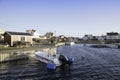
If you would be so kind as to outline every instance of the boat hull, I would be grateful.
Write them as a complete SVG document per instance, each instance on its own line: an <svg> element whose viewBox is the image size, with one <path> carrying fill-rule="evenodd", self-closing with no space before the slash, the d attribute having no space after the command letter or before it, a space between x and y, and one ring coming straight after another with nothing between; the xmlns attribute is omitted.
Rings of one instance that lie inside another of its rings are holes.
<svg viewBox="0 0 120 80"><path fill-rule="evenodd" d="M56 65L56 66L60 66L61 64L61 63L58 59L59 55L54 56L49 54L45 52L37 52L35 53L37 60L38 60L47 64L50 63L52 63Z"/></svg>

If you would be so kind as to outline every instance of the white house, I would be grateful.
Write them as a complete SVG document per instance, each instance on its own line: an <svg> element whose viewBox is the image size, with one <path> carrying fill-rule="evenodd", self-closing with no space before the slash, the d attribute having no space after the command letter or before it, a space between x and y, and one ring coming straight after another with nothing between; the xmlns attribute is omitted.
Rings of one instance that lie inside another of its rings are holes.
<svg viewBox="0 0 120 80"><path fill-rule="evenodd" d="M105 40L104 36L97 36L97 39L100 41L104 41Z"/></svg>
<svg viewBox="0 0 120 80"><path fill-rule="evenodd" d="M106 38L107 40L111 40L120 39L120 35L116 32L109 32L111 33L107 33Z"/></svg>
<svg viewBox="0 0 120 80"><path fill-rule="evenodd" d="M6 32L4 30L0 29L0 39L3 39L4 38L3 34Z"/></svg>
<svg viewBox="0 0 120 80"><path fill-rule="evenodd" d="M40 38L40 34L36 31L38 30L31 29L33 30L26 30L26 32L30 33L33 37L31 38Z"/></svg>
<svg viewBox="0 0 120 80"><path fill-rule="evenodd" d="M120 39L120 33L118 36L118 39Z"/></svg>

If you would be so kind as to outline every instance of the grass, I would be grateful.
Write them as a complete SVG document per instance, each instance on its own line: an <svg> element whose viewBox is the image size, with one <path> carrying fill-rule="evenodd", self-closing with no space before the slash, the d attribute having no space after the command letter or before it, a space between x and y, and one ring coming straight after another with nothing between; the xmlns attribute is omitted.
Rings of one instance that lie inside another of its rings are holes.
<svg viewBox="0 0 120 80"><path fill-rule="evenodd" d="M38 45L40 44L32 46L27 47L23 47L19 48L15 47L4 47L0 46L0 53L5 52L10 52L19 51L23 51L36 50L40 50L46 48L51 48L55 46L53 45L48 45L50 44L44 45Z"/></svg>

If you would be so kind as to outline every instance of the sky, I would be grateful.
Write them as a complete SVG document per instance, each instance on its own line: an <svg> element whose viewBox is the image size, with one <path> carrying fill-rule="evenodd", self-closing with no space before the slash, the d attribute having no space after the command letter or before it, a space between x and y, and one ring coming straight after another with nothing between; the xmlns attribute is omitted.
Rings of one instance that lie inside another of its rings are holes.
<svg viewBox="0 0 120 80"><path fill-rule="evenodd" d="M47 32L54 32L56 36L57 35L74 36L78 37L82 36L86 34L101 35L106 34L106 32L120 32L120 0L0 0L0 29L2 29L6 31L13 31L24 32L29 29L34 29L38 31L41 35L43 35Z"/></svg>

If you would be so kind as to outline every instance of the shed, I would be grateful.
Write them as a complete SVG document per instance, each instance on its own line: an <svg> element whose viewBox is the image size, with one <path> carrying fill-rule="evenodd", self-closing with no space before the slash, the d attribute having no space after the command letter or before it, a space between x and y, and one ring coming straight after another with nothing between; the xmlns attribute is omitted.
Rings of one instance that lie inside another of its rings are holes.
<svg viewBox="0 0 120 80"><path fill-rule="evenodd" d="M6 31L4 34L4 42L10 45L11 46L15 45L14 44L14 42L20 41L21 42L30 42L31 45L32 43L32 35L28 33L24 32L16 32Z"/></svg>

